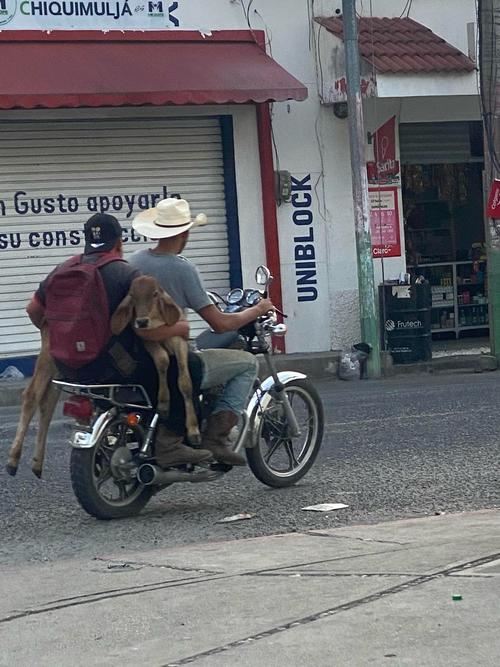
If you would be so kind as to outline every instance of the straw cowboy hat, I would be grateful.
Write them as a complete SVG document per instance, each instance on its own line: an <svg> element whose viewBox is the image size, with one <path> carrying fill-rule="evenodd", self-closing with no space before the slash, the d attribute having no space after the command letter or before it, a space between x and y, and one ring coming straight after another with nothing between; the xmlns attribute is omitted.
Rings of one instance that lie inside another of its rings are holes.
<svg viewBox="0 0 500 667"><path fill-rule="evenodd" d="M198 214L193 220L188 202L182 199L172 198L161 199L155 207L143 211L134 218L132 225L134 229L140 234L149 238L158 239L166 238L175 236L184 232L195 226L207 224L207 216L202 213Z"/></svg>

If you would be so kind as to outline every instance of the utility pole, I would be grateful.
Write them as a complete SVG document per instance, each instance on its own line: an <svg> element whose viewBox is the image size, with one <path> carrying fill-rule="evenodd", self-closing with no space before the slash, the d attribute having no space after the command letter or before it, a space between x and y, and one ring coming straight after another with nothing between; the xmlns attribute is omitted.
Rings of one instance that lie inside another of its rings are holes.
<svg viewBox="0 0 500 667"><path fill-rule="evenodd" d="M380 345L380 336L374 279L370 227L370 208L366 167L364 123L360 82L360 64L358 44L358 34L356 12L356 0L342 0L343 27L345 51L348 115L353 197L357 256L360 318L362 341L371 345L372 349L367 368L369 377L375 378L381 376Z"/></svg>
<svg viewBox="0 0 500 667"><path fill-rule="evenodd" d="M500 88L500 0L478 0L480 86L483 118L485 155L485 189L488 194L494 178L500 176L500 123L499 116L500 106L499 101ZM485 233L487 248L488 292L491 352L500 360L500 220L490 220L485 218L486 228Z"/></svg>

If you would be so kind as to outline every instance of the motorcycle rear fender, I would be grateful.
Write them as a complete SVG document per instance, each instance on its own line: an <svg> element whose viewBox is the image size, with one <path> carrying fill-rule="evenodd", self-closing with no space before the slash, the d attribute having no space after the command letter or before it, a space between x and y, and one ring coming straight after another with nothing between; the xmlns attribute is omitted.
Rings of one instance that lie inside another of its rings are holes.
<svg viewBox="0 0 500 667"><path fill-rule="evenodd" d="M114 410L109 410L109 411L102 413L95 421L90 432L82 431L75 431L72 439L70 442L71 446L76 449L89 449L95 446L103 432L114 418Z"/></svg>

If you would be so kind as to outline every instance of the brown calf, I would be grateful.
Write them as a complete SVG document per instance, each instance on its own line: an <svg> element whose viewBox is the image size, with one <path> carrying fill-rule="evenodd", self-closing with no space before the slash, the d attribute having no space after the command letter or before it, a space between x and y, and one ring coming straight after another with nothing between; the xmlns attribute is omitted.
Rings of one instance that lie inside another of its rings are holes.
<svg viewBox="0 0 500 667"><path fill-rule="evenodd" d="M129 324L138 329L153 329L165 324L172 326L183 317L182 311L168 294L161 288L156 280L149 276L140 276L133 281L129 293L117 308L111 319L111 331L117 336ZM162 414L168 415L170 407L170 396L167 381L167 375L170 355L175 356L178 364L178 386L184 401L186 416L186 428L188 441L193 445L200 444L201 440L196 412L192 400L192 384L188 366L188 342L177 335L161 343L144 341L145 347L155 363L159 376L158 411Z"/></svg>

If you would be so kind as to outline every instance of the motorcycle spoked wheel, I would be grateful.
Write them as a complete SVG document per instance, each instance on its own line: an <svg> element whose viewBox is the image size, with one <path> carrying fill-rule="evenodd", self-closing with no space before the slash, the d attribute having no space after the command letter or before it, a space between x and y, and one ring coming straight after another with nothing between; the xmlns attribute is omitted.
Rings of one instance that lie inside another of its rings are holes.
<svg viewBox="0 0 500 667"><path fill-rule="evenodd" d="M127 475L126 459L131 458L130 447L140 446L143 438L142 429L125 424L122 420L116 419L107 426L96 445L90 449L72 449L70 463L71 480L74 493L81 507L90 515L101 520L108 520L128 517L138 514L150 499L154 492L153 487L141 485L132 472Z"/></svg>
<svg viewBox="0 0 500 667"><path fill-rule="evenodd" d="M291 438L288 433L288 426L282 403L273 399L261 413L259 423L255 435L256 443L254 447L245 449L249 465L253 473L260 482L272 487L286 487L294 485L309 471L317 456L322 442L324 427L324 413L322 403L317 391L308 379L297 379L284 386L302 434Z"/></svg>

